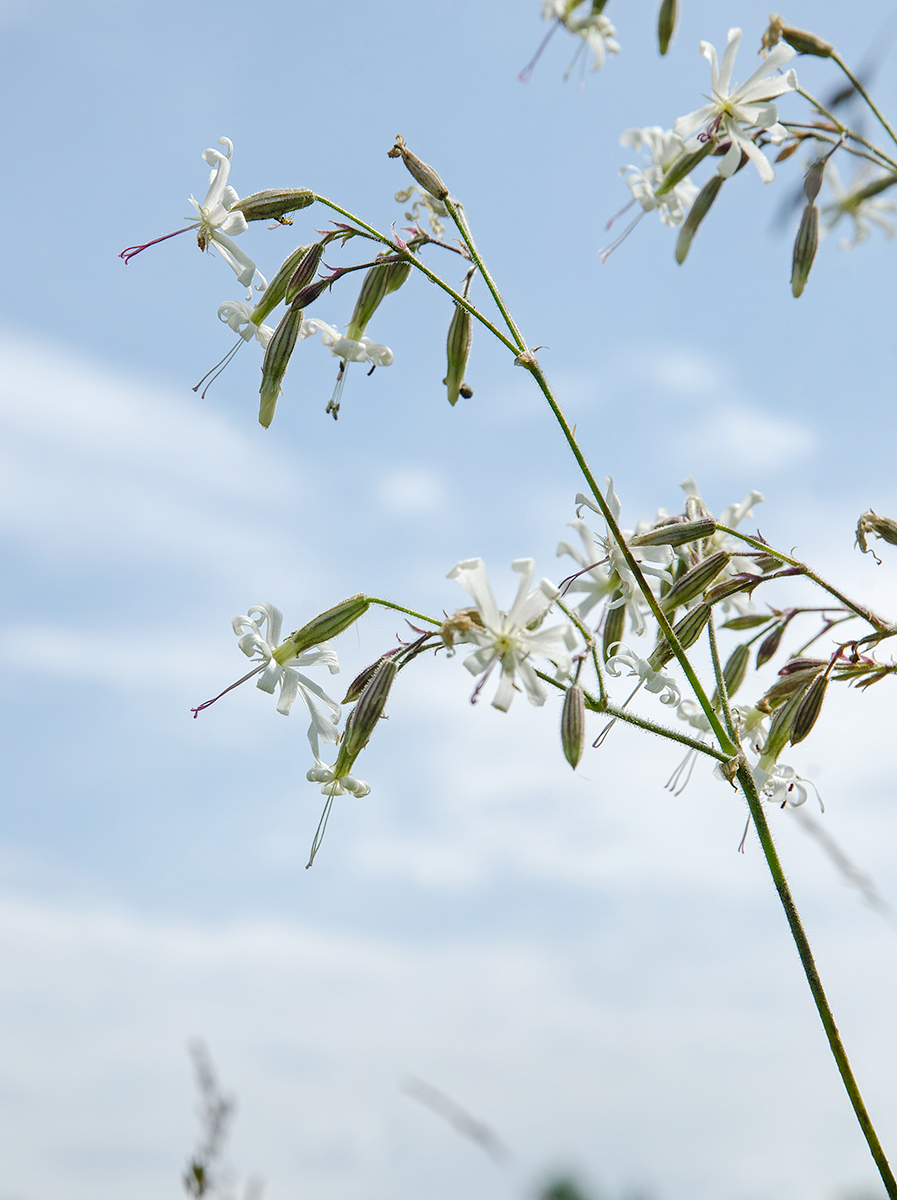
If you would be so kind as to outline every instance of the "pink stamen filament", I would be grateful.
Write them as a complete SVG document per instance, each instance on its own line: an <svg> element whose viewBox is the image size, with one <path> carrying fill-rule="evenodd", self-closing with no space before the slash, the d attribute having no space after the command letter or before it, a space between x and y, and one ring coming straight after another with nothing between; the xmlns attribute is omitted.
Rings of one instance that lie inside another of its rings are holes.
<svg viewBox="0 0 897 1200"><path fill-rule="evenodd" d="M119 253L118 257L122 258L126 264L135 256L147 248L185 232L198 228L199 222L153 240L145 244L133 246L127 248Z"/></svg>
<svg viewBox="0 0 897 1200"><path fill-rule="evenodd" d="M519 72L518 77L519 82L527 84L532 77L536 65L544 50L553 34L562 23L559 18L551 27L548 32L544 37L531 61Z"/></svg>
<svg viewBox="0 0 897 1200"><path fill-rule="evenodd" d="M204 702L191 710L195 720L199 713L213 704L229 692L247 681L254 676L258 674L268 665L263 663L240 679L226 688L215 697Z"/></svg>

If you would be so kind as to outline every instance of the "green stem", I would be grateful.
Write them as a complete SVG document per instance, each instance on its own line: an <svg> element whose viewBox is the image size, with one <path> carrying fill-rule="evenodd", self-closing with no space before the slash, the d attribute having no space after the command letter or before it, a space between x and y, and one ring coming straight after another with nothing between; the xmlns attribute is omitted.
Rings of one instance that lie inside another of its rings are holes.
<svg viewBox="0 0 897 1200"><path fill-rule="evenodd" d="M367 597L371 604L375 604L382 607L398 611L424 621L437 627L441 627L443 622L430 617L395 603L380 598L372 597Z"/></svg>
<svg viewBox="0 0 897 1200"><path fill-rule="evenodd" d="M852 73L838 55L833 52L830 56L836 65L842 70L858 93L863 99L884 128L893 142L897 143L897 137L892 129L873 102L858 79Z"/></svg>
<svg viewBox="0 0 897 1200"><path fill-rule="evenodd" d="M844 125L816 99L803 89L797 87L796 92L806 99L824 116L833 122L840 133L865 146L897 172L897 163L882 152L872 143L863 137L857 134Z"/></svg>
<svg viewBox="0 0 897 1200"><path fill-rule="evenodd" d="M555 602L562 612L576 625L590 652L596 672L599 688L600 702L605 706L608 701L603 673L597 653L597 645L595 637L578 616L558 599Z"/></svg>
<svg viewBox="0 0 897 1200"><path fill-rule="evenodd" d="M473 260L476 264L496 304L504 319L520 353L525 353L528 348L522 335L506 306L494 280L475 246L472 235L461 205L447 197L443 202L458 229Z"/></svg>
<svg viewBox="0 0 897 1200"><path fill-rule="evenodd" d="M777 559L799 569L810 579L823 589L835 597L852 612L868 622L879 632L891 629L890 623L863 606L851 600L802 562L771 547L766 543L741 532L718 523L717 530L728 534L763 552L767 557Z"/></svg>
<svg viewBox="0 0 897 1200"><path fill-rule="evenodd" d="M788 922L805 974L841 1077L858 1121L880 1174L890 1200L897 1200L897 1184L870 1119L854 1076L821 981L808 941L784 874L772 837L752 773L748 765L743 762L736 775L747 800L751 816L759 837L764 855Z"/></svg>
<svg viewBox="0 0 897 1200"><path fill-rule="evenodd" d="M723 669L720 660L713 611L711 607L707 628L713 668L716 679L717 693L728 732L733 742L738 743L738 737L732 715L728 693Z"/></svg>

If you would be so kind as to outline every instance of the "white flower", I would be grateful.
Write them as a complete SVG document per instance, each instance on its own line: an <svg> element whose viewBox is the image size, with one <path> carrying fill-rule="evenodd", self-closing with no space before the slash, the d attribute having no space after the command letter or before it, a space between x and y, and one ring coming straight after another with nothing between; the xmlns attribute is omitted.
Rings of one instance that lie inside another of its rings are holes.
<svg viewBox="0 0 897 1200"><path fill-rule="evenodd" d="M542 579L535 590L530 590L534 574L534 560L529 558L514 560L511 568L522 576L517 595L510 611L499 611L482 558L460 561L448 574L446 578L457 579L473 599L482 621L483 629L471 624L462 639L477 644L480 648L465 659L464 664L473 675L485 674L475 696L496 663L500 663L502 676L492 705L505 713L511 706L518 676L531 703L540 707L545 703L546 693L530 660L537 655L554 661L556 679L561 680L569 674L571 667L569 651L577 645L573 627L566 623L545 629L536 628L558 595L557 588L547 579ZM564 641L566 650L557 645Z"/></svg>
<svg viewBox="0 0 897 1200"><path fill-rule="evenodd" d="M273 655L281 641L282 613L273 604L261 603L251 607L246 615L238 615L231 620L234 631L240 639L239 646L245 655L263 666L256 687L273 694L278 684L281 688L276 711L287 716L297 696L301 698L311 719L307 735L316 759L319 755L319 739L326 743L336 743L338 739L337 727L341 712L340 705L326 695L320 686L296 670L297 666L327 665L332 675L338 673L339 667L336 654L327 642L280 662ZM329 716L320 710L316 701L329 711Z"/></svg>
<svg viewBox="0 0 897 1200"><path fill-rule="evenodd" d="M765 131L770 141L778 145L787 135L787 129L779 124L776 106L770 100L798 87L793 69L784 75L774 73L794 56L794 49L781 41L743 85L732 85L732 75L735 57L742 35L740 28L729 29L727 46L719 65L715 48L707 42L700 42L700 52L711 64L711 96L708 104L675 121L675 133L685 140L701 129L701 141L710 136L720 143L730 138L731 144L720 165L719 172L724 179L730 177L740 165L742 152L751 159L765 183L774 180L774 170L753 139L744 133L747 128Z"/></svg>
<svg viewBox="0 0 897 1200"><path fill-rule="evenodd" d="M303 321L300 337L304 338L320 331L323 344L331 349L331 353L347 362L370 362L377 366L389 366L394 362L394 355L390 348L382 344L375 343L367 337L356 340L343 336L336 328L318 319Z"/></svg>
<svg viewBox="0 0 897 1200"><path fill-rule="evenodd" d="M834 162L830 161L826 166L825 179L832 192L833 202L822 206L823 230L826 235L845 217L853 222L854 230L852 239L844 238L839 241L841 249L854 248L867 239L872 232L871 225L877 225L890 239L895 231L895 225L884 214L897 214L897 201L868 192L878 184L893 181L895 177L891 171L878 174L872 169L859 172L847 187L843 186Z"/></svg>
<svg viewBox="0 0 897 1200"><path fill-rule="evenodd" d="M604 565L607 561L607 553L603 545L599 547L587 523L583 520L568 521L569 526L578 532L583 543L584 553L565 541L558 542L557 555L568 554L576 561L582 571L565 590L565 594L570 593L584 593L585 597L576 608L577 615L583 620L595 605L613 592L616 587L616 579L612 582L609 574Z"/></svg>
<svg viewBox="0 0 897 1200"><path fill-rule="evenodd" d="M616 30L608 18L602 14L593 12L591 0L543 0L542 19L547 20L557 20L573 34L583 38L585 44L593 54L592 70L598 70L604 65L607 54L616 55L620 50L619 44L615 39Z"/></svg>
<svg viewBox="0 0 897 1200"><path fill-rule="evenodd" d="M642 129L630 128L621 135L621 145L640 150L645 148L650 152L651 162L643 168L633 165L622 167L619 173L626 176L626 182L644 212L657 211L662 222L670 226L680 225L699 190L687 176L667 193L658 198L654 192L663 177L684 150L684 142L675 132L655 126Z"/></svg>
<svg viewBox="0 0 897 1200"><path fill-rule="evenodd" d="M350 775L345 775L337 779L332 768L323 763L316 755L315 765L306 773L308 781L322 784L321 793L329 797L350 794L358 798L362 798L368 795L371 789L369 784Z"/></svg>
<svg viewBox="0 0 897 1200"><path fill-rule="evenodd" d="M213 148L206 148L202 157L212 168L209 178L209 188L201 205L191 194L190 201L199 215L199 222L192 227L198 229L197 239L201 250L211 249L213 244L221 256L235 272L241 284L249 289L256 272L255 263L232 242L231 238L245 231L249 225L242 213L229 211L239 199L235 190L227 184L233 147L229 138L221 137L218 143L227 146L226 155Z"/></svg>
<svg viewBox="0 0 897 1200"><path fill-rule="evenodd" d="M680 704L680 691L675 681L664 673L653 669L648 661L638 656L622 643L618 643L618 651L607 660L606 667L609 674L615 677L620 677L621 673L617 666L621 664L628 667L627 676L639 676L640 686L644 686L646 690L659 696L660 702L671 707Z"/></svg>
<svg viewBox="0 0 897 1200"><path fill-rule="evenodd" d="M645 632L645 623L641 612L640 603L647 603L639 585L622 551L608 527L604 541L605 551L609 574L622 595L608 606L614 608L626 605L635 635L640 636ZM672 577L667 568L672 561L672 552L669 546L630 548L643 574L649 577L646 581L653 591L655 579L658 592L661 582L673 583ZM614 492L612 478L606 477L606 501L618 526L622 509L620 501ZM597 512L601 512L594 500L579 492L574 499L578 508L586 506ZM647 532L652 526L640 522L635 533ZM634 533L623 529L622 533L627 543Z"/></svg>
<svg viewBox="0 0 897 1200"><path fill-rule="evenodd" d="M219 306L218 313L218 318L236 332L247 342L256 338L260 343L263 349L266 348L274 332L268 325L258 324L253 320L253 307L242 301L228 301Z"/></svg>
<svg viewBox="0 0 897 1200"><path fill-rule="evenodd" d="M745 545L730 535L719 530L702 544L704 548L703 558L720 550L727 550L732 555L723 571L715 582L721 584L738 574L761 574L755 560L737 552ZM727 505L716 519L719 524L735 529L742 520L753 519L753 506L764 501L763 493L753 490L741 502ZM701 497L699 488L693 477L689 476L679 485L686 494L686 508L689 519L712 515ZM749 596L737 594L722 601L721 606L723 613L733 608L743 616L755 608ZM689 545L680 548L681 555L689 566L694 565L689 558Z"/></svg>
<svg viewBox="0 0 897 1200"><path fill-rule="evenodd" d="M752 769L754 779L762 798L785 807L798 807L804 804L810 794L806 784L810 782L801 778L788 764L775 764L768 773L757 766ZM820 808L825 811L820 798Z"/></svg>

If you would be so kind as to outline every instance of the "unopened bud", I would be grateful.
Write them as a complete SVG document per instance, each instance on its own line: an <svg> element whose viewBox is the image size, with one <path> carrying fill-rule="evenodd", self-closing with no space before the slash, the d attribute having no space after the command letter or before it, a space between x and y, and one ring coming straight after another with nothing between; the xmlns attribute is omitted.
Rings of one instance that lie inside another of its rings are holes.
<svg viewBox="0 0 897 1200"><path fill-rule="evenodd" d="M304 255L300 259L287 283L284 299L289 305L297 294L314 280L323 254L324 242L318 242L306 248Z"/></svg>
<svg viewBox="0 0 897 1200"><path fill-rule="evenodd" d="M803 687L793 693L791 697L781 706L773 718L768 735L763 747L761 755L760 766L765 770L774 763L790 739L792 734L796 715L807 687Z"/></svg>
<svg viewBox="0 0 897 1200"><path fill-rule="evenodd" d="M575 684L566 690L561 719L561 737L563 752L571 767L575 770L583 754L585 743L585 716L583 692L579 685Z"/></svg>
<svg viewBox="0 0 897 1200"><path fill-rule="evenodd" d="M777 651L788 622L782 622L775 626L761 643L757 653L755 666L758 669L771 659Z"/></svg>
<svg viewBox="0 0 897 1200"><path fill-rule="evenodd" d="M260 389L260 401L259 422L265 428L270 427L282 388L282 383L302 322L302 311L290 308L286 313L278 325L265 351L262 368L262 383Z"/></svg>
<svg viewBox="0 0 897 1200"><path fill-rule="evenodd" d="M733 595L745 592L750 593L760 581L760 577L754 574L746 572L740 572L707 591L704 598L709 604L715 604Z"/></svg>
<svg viewBox="0 0 897 1200"><path fill-rule="evenodd" d="M677 607L686 603L704 592L727 565L731 556L727 551L718 551L686 572L661 599L661 605L668 614Z"/></svg>
<svg viewBox="0 0 897 1200"><path fill-rule="evenodd" d="M750 655L749 644L745 643L737 646L730 655L723 670L723 678L725 685L727 698L731 699L739 689L745 677ZM719 700L719 693L715 690L711 705L717 709Z"/></svg>
<svg viewBox="0 0 897 1200"><path fill-rule="evenodd" d="M710 138L699 150L681 154L670 167L654 191L655 197L660 197L668 193L688 176L695 167L715 149L715 142Z"/></svg>
<svg viewBox="0 0 897 1200"><path fill-rule="evenodd" d="M240 211L248 222L259 220L275 220L283 224L293 224L285 215L309 206L315 201L315 195L310 189L269 189L252 194L235 203L229 211Z"/></svg>
<svg viewBox="0 0 897 1200"><path fill-rule="evenodd" d="M370 600L364 594L358 593L320 614L298 630L294 631L274 653L274 658L282 663L312 647L334 638L353 624L366 612L370 605Z"/></svg>
<svg viewBox="0 0 897 1200"><path fill-rule="evenodd" d="M381 266L373 266L367 271L347 329L347 337L356 341L362 337L369 322L380 303L388 293L391 264Z"/></svg>
<svg viewBox="0 0 897 1200"><path fill-rule="evenodd" d="M676 546L711 537L716 533L716 522L710 517L692 521L671 521L642 534L638 534L630 539L630 545L638 547L664 545Z"/></svg>
<svg viewBox="0 0 897 1200"><path fill-rule="evenodd" d="M447 387L447 395L449 403L454 406L461 391L470 351L472 318L468 310L457 304L449 327L447 339L447 357L448 365L447 374L443 382Z"/></svg>
<svg viewBox="0 0 897 1200"><path fill-rule="evenodd" d="M303 309L309 307L324 291L329 289L341 273L337 270L331 275L318 278L304 287L292 297L291 306L297 309Z"/></svg>
<svg viewBox="0 0 897 1200"><path fill-rule="evenodd" d="M707 180L695 200L684 221L678 237L675 254L676 260L680 265L684 262L690 248L691 243L701 223L706 216L720 191L724 181L720 174L716 173Z"/></svg>
<svg viewBox="0 0 897 1200"><path fill-rule="evenodd" d="M397 135L394 147L387 152L389 157L401 157L407 169L418 184L438 200L442 201L448 198L449 194L448 190L436 171L430 166L423 162L406 147L402 135Z"/></svg>
<svg viewBox="0 0 897 1200"><path fill-rule="evenodd" d="M803 293L818 247L818 211L814 203L810 202L805 207L794 246L791 282L793 296L797 298Z"/></svg>
<svg viewBox="0 0 897 1200"><path fill-rule="evenodd" d="M658 18L658 40L660 53L663 57L667 52L676 27L678 16L678 0L662 0Z"/></svg>
<svg viewBox="0 0 897 1200"><path fill-rule="evenodd" d="M333 774L338 778L349 772L355 760L367 744L382 715L397 669L395 659L386 659L380 663L362 692L347 720Z"/></svg>
<svg viewBox="0 0 897 1200"><path fill-rule="evenodd" d="M269 313L285 299L287 287L290 280L309 248L305 246L300 246L289 255L270 282L253 310L253 321L259 325Z"/></svg>
<svg viewBox="0 0 897 1200"><path fill-rule="evenodd" d="M782 24L780 18L775 18L779 37L791 46L797 53L829 58L834 52L834 46L824 41L813 33L794 27Z"/></svg>
<svg viewBox="0 0 897 1200"><path fill-rule="evenodd" d="M673 632L682 648L686 649L695 643L703 631L710 617L711 609L709 605L702 603L692 609L672 627ZM648 661L653 670L659 670L675 656L672 647L665 636L649 657Z"/></svg>
<svg viewBox="0 0 897 1200"><path fill-rule="evenodd" d="M410 261L405 260L390 264L387 268L387 284L386 293L390 294L398 290L407 280L413 267Z"/></svg>
<svg viewBox="0 0 897 1200"><path fill-rule="evenodd" d="M815 679L803 697L796 712L790 740L792 744L796 744L806 738L811 731L820 713L825 697L829 681L828 674L822 674Z"/></svg>
<svg viewBox="0 0 897 1200"><path fill-rule="evenodd" d="M606 613L603 634L603 658L606 663L623 639L626 611L625 606L622 602L616 607L609 607ZM612 602L619 600L622 601L622 593L617 589L612 598Z"/></svg>
<svg viewBox="0 0 897 1200"><path fill-rule="evenodd" d="M810 165L805 175L804 184L804 191L808 201L813 202L816 200L819 194L823 180L825 165L825 160L817 160Z"/></svg>
<svg viewBox="0 0 897 1200"><path fill-rule="evenodd" d="M764 711L773 711L796 694L802 694L825 667L805 668L783 676L764 695L760 703L764 706Z"/></svg>

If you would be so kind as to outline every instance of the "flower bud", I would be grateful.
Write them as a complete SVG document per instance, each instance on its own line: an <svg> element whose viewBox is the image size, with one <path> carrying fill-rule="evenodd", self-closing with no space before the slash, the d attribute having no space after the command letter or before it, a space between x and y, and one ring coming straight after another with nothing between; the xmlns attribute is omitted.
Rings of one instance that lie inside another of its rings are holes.
<svg viewBox="0 0 897 1200"><path fill-rule="evenodd" d="M691 244L700 224L706 216L720 191L724 181L722 176L716 173L707 180L695 200L684 221L678 237L675 254L676 260L680 265L684 262Z"/></svg>
<svg viewBox="0 0 897 1200"><path fill-rule="evenodd" d="M703 593L729 562L731 556L725 551L718 551L689 570L679 579L661 599L661 606L668 613Z"/></svg>
<svg viewBox="0 0 897 1200"><path fill-rule="evenodd" d="M790 740L793 745L805 739L811 731L820 713L825 697L829 681L828 675L824 673L816 678L805 693L796 712Z"/></svg>
<svg viewBox="0 0 897 1200"><path fill-rule="evenodd" d="M307 246L300 246L289 255L270 282L253 310L252 317L254 323L261 324L265 317L285 299L287 286L293 274L309 249Z"/></svg>
<svg viewBox="0 0 897 1200"><path fill-rule="evenodd" d="M334 770L335 777L339 778L349 772L355 760L367 744L382 715L398 666L393 658L381 662L365 687L347 720Z"/></svg>
<svg viewBox="0 0 897 1200"><path fill-rule="evenodd" d="M387 267L387 284L386 293L390 294L396 291L405 283L411 272L412 266L411 261L406 260L394 262Z"/></svg>
<svg viewBox="0 0 897 1200"><path fill-rule="evenodd" d="M357 621L366 612L370 605L370 601L364 594L359 593L320 614L298 630L293 632L274 652L274 658L282 663L312 647L334 638Z"/></svg>
<svg viewBox="0 0 897 1200"><path fill-rule="evenodd" d="M682 649L687 649L696 642L708 622L711 612L710 606L702 603L689 611L673 627L673 631ZM664 636L647 660L653 669L659 670L674 657L673 648Z"/></svg>
<svg viewBox="0 0 897 1200"><path fill-rule="evenodd" d="M323 292L331 287L333 283L339 276L340 272L336 271L333 275L318 278L304 287L292 297L291 307L298 309L306 308L316 301Z"/></svg>
<svg viewBox="0 0 897 1200"><path fill-rule="evenodd" d="M373 663L362 670L349 685L345 696L341 702L343 704L351 703L359 699L361 694L382 662L402 652L403 647L400 646L382 655Z"/></svg>
<svg viewBox="0 0 897 1200"><path fill-rule="evenodd" d="M715 142L710 138L698 151L681 154L670 167L654 191L655 197L661 197L669 192L692 172L694 168L715 149Z"/></svg>
<svg viewBox="0 0 897 1200"><path fill-rule="evenodd" d="M823 180L825 165L825 160L815 160L809 167L805 175L804 184L804 192L808 201L813 202L816 200L819 194Z"/></svg>
<svg viewBox="0 0 897 1200"><path fill-rule="evenodd" d="M566 690L561 719L561 737L563 752L571 767L575 770L582 756L585 743L585 714L582 688L575 683Z"/></svg>
<svg viewBox="0 0 897 1200"><path fill-rule="evenodd" d="M711 588L705 595L705 600L711 604L715 604L733 595L743 592L751 592L760 581L760 576L747 572L740 572L721 583Z"/></svg>
<svg viewBox="0 0 897 1200"><path fill-rule="evenodd" d="M803 293L818 247L818 211L814 203L810 202L805 207L794 246L791 282L793 296L797 298Z"/></svg>
<svg viewBox="0 0 897 1200"><path fill-rule="evenodd" d="M447 388L448 401L453 407L457 401L462 386L470 351L472 318L468 310L456 304L447 337L447 352L448 366L447 375L443 381Z"/></svg>
<svg viewBox="0 0 897 1200"><path fill-rule="evenodd" d="M797 53L829 58L834 52L834 46L824 41L813 33L794 27L782 24L780 18L777 18L778 33L780 38L790 45Z"/></svg>
<svg viewBox="0 0 897 1200"><path fill-rule="evenodd" d="M618 644L622 641L624 632L626 611L624 604L620 603L617 607L609 607L606 613L603 634L603 658L605 662L610 658ZM614 594L611 602L622 599L622 592L618 589Z"/></svg>
<svg viewBox="0 0 897 1200"><path fill-rule="evenodd" d="M757 707L764 706L765 711L773 711L796 694L802 694L825 667L805 668L785 675L765 693Z"/></svg>
<svg viewBox="0 0 897 1200"><path fill-rule="evenodd" d="M381 266L373 266L366 272L358 298L347 329L347 337L356 341L360 339L364 333L368 323L379 305L388 292L391 264Z"/></svg>
<svg viewBox="0 0 897 1200"><path fill-rule="evenodd" d="M265 351L262 368L262 382L260 390L260 401L259 422L265 428L270 427L282 388L282 383L302 322L302 311L290 308L286 313L278 325Z"/></svg>
<svg viewBox="0 0 897 1200"><path fill-rule="evenodd" d="M710 517L692 521L671 521L642 534L638 534L630 539L630 545L635 547L665 545L676 546L711 537L716 533L716 522Z"/></svg>
<svg viewBox="0 0 897 1200"><path fill-rule="evenodd" d="M401 157L407 169L418 184L438 200L442 201L448 198L449 194L448 190L436 171L431 167L423 162L406 147L402 136L397 134L394 147L387 153L389 157Z"/></svg>
<svg viewBox="0 0 897 1200"><path fill-rule="evenodd" d="M761 643L757 653L755 666L757 670L773 657L778 648L788 622L781 622L775 626Z"/></svg>
<svg viewBox="0 0 897 1200"><path fill-rule="evenodd" d="M285 215L306 207L315 202L315 194L308 189L267 189L253 194L240 200L231 207L230 212L238 211L242 213L247 222L259 220L275 220L283 224L293 224Z"/></svg>
<svg viewBox="0 0 897 1200"><path fill-rule="evenodd" d="M298 293L314 280L323 254L324 242L318 242L306 248L306 252L299 261L286 286L284 299L287 304L291 303Z"/></svg>
<svg viewBox="0 0 897 1200"><path fill-rule="evenodd" d="M662 0L658 18L658 40L660 53L663 57L667 52L676 27L678 16L678 0Z"/></svg>
<svg viewBox="0 0 897 1200"><path fill-rule="evenodd" d="M722 628L733 630L741 631L757 627L770 621L770 615L768 614L750 614L733 618L723 623Z"/></svg>
<svg viewBox="0 0 897 1200"><path fill-rule="evenodd" d="M723 678L725 685L727 697L731 699L739 689L745 677L750 655L749 644L745 643L737 646L730 655L723 670ZM718 691L715 691L712 701L712 706L717 709L719 701Z"/></svg>
<svg viewBox="0 0 897 1200"><path fill-rule="evenodd" d="M760 767L765 770L774 763L790 739L793 731L795 718L806 690L806 685L792 695L777 711L771 723L770 730L761 752Z"/></svg>

